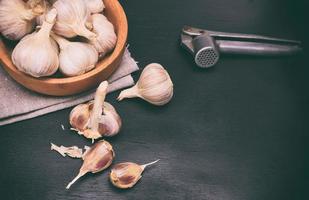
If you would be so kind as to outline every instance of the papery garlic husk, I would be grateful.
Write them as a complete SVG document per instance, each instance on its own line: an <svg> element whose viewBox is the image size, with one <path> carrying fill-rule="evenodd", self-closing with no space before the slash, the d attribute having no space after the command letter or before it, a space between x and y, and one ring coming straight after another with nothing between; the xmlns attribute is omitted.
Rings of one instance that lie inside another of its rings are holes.
<svg viewBox="0 0 309 200"><path fill-rule="evenodd" d="M87 21L90 20L90 12L89 12L85 3L84 0L57 0L53 5L53 7L57 9L58 14L56 23L53 29L53 30L56 34L64 36L68 38L71 38L77 36L77 35L82 36L88 39L92 39L97 35L86 28L86 24L91 23Z"/></svg>
<svg viewBox="0 0 309 200"><path fill-rule="evenodd" d="M79 42L72 42L54 34L52 34L52 37L56 40L59 45L60 49L59 60L59 69L61 73L67 76L75 76L83 74L93 69L95 66L98 60L98 53L95 48L91 45L87 43Z"/></svg>
<svg viewBox="0 0 309 200"><path fill-rule="evenodd" d="M162 65L155 63L153 63L146 66L142 72L140 77L136 85L129 89L125 90L121 92L117 99L120 101L126 98L131 98L138 97L143 99L147 101L152 104L160 106L168 103L172 99L173 95L173 84L168 72L164 69Z"/></svg>
<svg viewBox="0 0 309 200"><path fill-rule="evenodd" d="M66 189L69 189L71 186L73 184L81 177L85 175L85 174L89 172L93 173L97 173L107 168L111 165L113 160L115 156L112 146L110 143L104 140L101 140L96 143L89 149L85 152L82 158L83 158L83 163L79 171L79 174L67 185Z"/></svg>
<svg viewBox="0 0 309 200"><path fill-rule="evenodd" d="M40 30L39 31L26 36L17 44L13 51L12 56L12 60L17 69L21 71L34 77L38 77L47 76L54 74L57 70L59 65L58 54L58 47L56 43L50 36L50 32L55 21L57 13L56 9L52 9L46 16L46 18Z"/></svg>
<svg viewBox="0 0 309 200"><path fill-rule="evenodd" d="M28 1L29 5L21 0L1 0L0 5L0 32L7 38L12 40L16 40L20 39L30 32L34 29L34 18L39 15L43 13L45 9L41 2L42 1L36 1L32 0Z"/></svg>
<svg viewBox="0 0 309 200"><path fill-rule="evenodd" d="M115 46L117 41L117 37L114 28L113 24L110 22L108 20L104 15L100 14L93 14L92 17L91 15L92 19L93 30L92 31L97 35L91 41L90 39L90 43L94 45L96 49L100 54L100 56L104 56L105 55L114 49Z"/></svg>
<svg viewBox="0 0 309 200"><path fill-rule="evenodd" d="M103 0L84 0L86 4L89 11L89 12L94 13L99 13L103 11L105 7L104 2L103 4Z"/></svg>
<svg viewBox="0 0 309 200"><path fill-rule="evenodd" d="M57 152L63 156L64 157L68 156L72 158L81 158L83 157L83 153L82 149L81 149L76 146L67 147L60 145L62 146L58 146L52 143L51 144L51 150L53 150Z"/></svg>
<svg viewBox="0 0 309 200"><path fill-rule="evenodd" d="M154 164L160 160L156 160L156 161L147 164L141 165L135 164L137 163L127 162L121 163L114 165L110 173L110 180L113 185L119 188L124 189L130 188L134 186L140 179L142 177L141 175L147 166Z"/></svg>
<svg viewBox="0 0 309 200"><path fill-rule="evenodd" d="M107 102L104 102L104 98L102 98L102 93L103 91L96 91L101 94L95 96L95 101L88 102L87 104L81 104L77 106L71 111L70 116L70 123L74 130L78 131L78 133L89 139L97 139L104 136L107 137L113 136L119 133L120 129L121 129L122 123L121 119L119 115L113 106ZM98 100L96 106L93 104L96 104L96 99ZM99 96L101 98L96 98Z"/></svg>

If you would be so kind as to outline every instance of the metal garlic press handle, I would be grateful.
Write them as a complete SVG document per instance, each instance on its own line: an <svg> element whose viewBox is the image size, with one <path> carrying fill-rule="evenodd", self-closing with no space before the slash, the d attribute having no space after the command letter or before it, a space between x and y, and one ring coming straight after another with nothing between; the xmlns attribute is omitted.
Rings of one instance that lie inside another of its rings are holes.
<svg viewBox="0 0 309 200"><path fill-rule="evenodd" d="M268 43L250 42L236 41L216 40L216 44L218 45L220 53L227 54L239 54L246 55L275 56L279 56L292 55L296 54L302 50L300 46L298 45L290 45L276 44Z"/></svg>
<svg viewBox="0 0 309 200"><path fill-rule="evenodd" d="M226 32L213 31L202 29L201 29L188 26L184 26L182 30L182 32L188 35L193 36L198 36L206 33L210 36L219 39L231 40L235 40L240 41L240 40L253 41L275 42L296 44L300 45L301 43L300 41L285 39L273 37L266 36L253 34L232 33Z"/></svg>

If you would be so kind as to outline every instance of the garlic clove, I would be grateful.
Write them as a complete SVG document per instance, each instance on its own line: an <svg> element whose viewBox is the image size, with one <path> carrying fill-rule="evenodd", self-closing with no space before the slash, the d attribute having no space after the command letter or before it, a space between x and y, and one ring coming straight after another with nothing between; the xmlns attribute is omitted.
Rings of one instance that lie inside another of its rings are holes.
<svg viewBox="0 0 309 200"><path fill-rule="evenodd" d="M108 85L106 81L101 83L96 93L94 103L93 101L86 104L82 104L77 106L71 111L70 116L70 123L74 130L78 131L79 134L87 138L92 140L100 138L104 136L109 137L118 134L120 130L122 125L122 121L119 115L113 106L107 102L104 102L105 97Z"/></svg>
<svg viewBox="0 0 309 200"><path fill-rule="evenodd" d="M131 88L125 90L121 92L117 99L120 101L126 98L131 98L138 97L143 99L147 101L152 104L160 106L168 103L172 99L173 95L173 84L171 79L167 71L161 65L156 63L153 63L146 66L143 71L136 85Z"/></svg>
<svg viewBox="0 0 309 200"><path fill-rule="evenodd" d="M104 102L103 109L103 114L99 117L98 122L98 127L97 131L95 131L89 128L90 114L92 110L93 104L93 102L92 102L88 104L82 104L77 106L71 111L70 118L70 123L73 128L73 130L77 130L80 134L89 139L97 139L103 137L110 137L115 135L119 133L120 130L122 125L122 121L119 115L113 106L107 102Z"/></svg>
<svg viewBox="0 0 309 200"><path fill-rule="evenodd" d="M69 38L77 36L77 35L82 36L88 39L92 39L96 37L96 34L90 31L86 28L86 24L90 17L90 12L89 12L85 3L84 0L57 0L53 5L53 7L57 9L58 12L57 21L53 29L56 34L64 36Z"/></svg>
<svg viewBox="0 0 309 200"><path fill-rule="evenodd" d="M120 130L122 125L122 121L119 115L113 106L107 102L104 102L103 109L103 116L102 114L99 120L99 122L98 132L99 132L101 136L110 137L115 135L119 133Z"/></svg>
<svg viewBox="0 0 309 200"><path fill-rule="evenodd" d="M17 69L21 71L34 77L38 77L47 76L54 74L57 70L59 65L58 52L58 47L56 43L50 36L50 32L56 20L57 12L54 8L46 16L46 18L41 28L38 32L33 33L24 37L15 47L12 54L12 60Z"/></svg>
<svg viewBox="0 0 309 200"><path fill-rule="evenodd" d="M100 56L103 56L113 50L116 45L117 39L113 24L110 22L108 20L104 15L100 14L94 14L90 17L92 17L93 30L92 30L96 35L97 36L91 39L90 38L90 42L96 49L100 54Z"/></svg>
<svg viewBox="0 0 309 200"><path fill-rule="evenodd" d="M81 177L85 175L85 174L89 172L93 173L97 173L101 171L102 171L110 166L115 156L115 154L111 145L111 144L104 140L101 140L96 143L88 150L84 154L82 158L83 158L83 163L81 167L78 175L67 185L66 189L69 189L71 186L73 184Z"/></svg>
<svg viewBox="0 0 309 200"><path fill-rule="evenodd" d="M91 45L86 43L80 42L71 42L61 37L54 34L51 36L56 40L60 47L59 62L59 68L61 72L62 73L67 76L75 76L83 74L93 69L95 66L98 60L98 53L95 48Z"/></svg>
<svg viewBox="0 0 309 200"><path fill-rule="evenodd" d="M28 3L31 5L27 5L27 4L21 0L0 0L0 32L7 38L12 40L16 40L20 39L33 30L34 26L34 18L39 15L43 13L43 8L40 0L39 2L35 2L31 0Z"/></svg>
<svg viewBox="0 0 309 200"><path fill-rule="evenodd" d="M89 104L80 104L73 108L73 109L70 114L69 121L72 127L78 131L82 131L86 130L89 122L90 114L90 109Z"/></svg>
<svg viewBox="0 0 309 200"><path fill-rule="evenodd" d="M103 11L105 7L104 2L103 4L103 0L84 0L90 13L99 13Z"/></svg>
<svg viewBox="0 0 309 200"><path fill-rule="evenodd" d="M112 169L110 173L110 180L113 185L119 188L124 189L130 188L134 186L140 179L142 177L141 175L147 166L154 164L160 160L156 160L156 161L147 164L141 165L135 164L137 163L128 162L120 163L115 165Z"/></svg>

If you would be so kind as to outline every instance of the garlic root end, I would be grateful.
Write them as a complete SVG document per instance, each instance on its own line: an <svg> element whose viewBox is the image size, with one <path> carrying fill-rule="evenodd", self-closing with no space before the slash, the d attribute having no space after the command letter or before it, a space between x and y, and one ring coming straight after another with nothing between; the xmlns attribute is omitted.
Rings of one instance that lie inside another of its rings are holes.
<svg viewBox="0 0 309 200"><path fill-rule="evenodd" d="M159 159L155 160L155 161L142 165L141 166L143 170L147 167L156 163L161 160Z"/></svg>
<svg viewBox="0 0 309 200"><path fill-rule="evenodd" d="M81 171L80 171L78 175L66 186L66 189L69 189L80 177L84 176L87 172Z"/></svg>

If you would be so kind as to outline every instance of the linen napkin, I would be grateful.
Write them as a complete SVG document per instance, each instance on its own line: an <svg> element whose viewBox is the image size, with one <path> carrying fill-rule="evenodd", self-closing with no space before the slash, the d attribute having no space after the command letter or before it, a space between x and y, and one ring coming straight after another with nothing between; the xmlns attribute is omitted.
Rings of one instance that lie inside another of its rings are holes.
<svg viewBox="0 0 309 200"><path fill-rule="evenodd" d="M31 91L23 87L16 82L0 67L0 126L32 118L73 106L93 99L94 95L95 89L76 95L64 97L55 97L39 94ZM139 69L137 63L131 56L130 52L126 49L121 62L116 71L108 78L109 86L108 93L134 85L134 81L131 74Z"/></svg>

